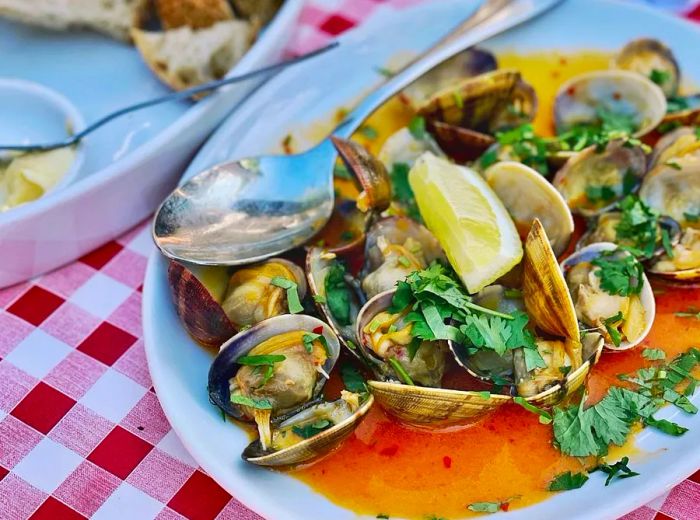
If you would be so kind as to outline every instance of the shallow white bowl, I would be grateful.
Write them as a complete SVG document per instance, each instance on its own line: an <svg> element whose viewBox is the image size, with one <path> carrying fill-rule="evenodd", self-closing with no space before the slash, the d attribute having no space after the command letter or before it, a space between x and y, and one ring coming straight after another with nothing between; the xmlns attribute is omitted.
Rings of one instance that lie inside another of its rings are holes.
<svg viewBox="0 0 700 520"><path fill-rule="evenodd" d="M209 403L205 387L211 356L186 335L173 308L166 276L166 261L154 253L149 262L144 290L143 315L146 351L153 382L167 417L191 454L214 479L243 503L269 520L296 520L319 519L347 520L358 518L353 512L340 508L292 477L247 465L239 457L249 440L244 432L222 419L218 410ZM339 106L349 106L363 92L383 78L373 70L401 51L420 51L465 15L465 0L431 2L392 16L378 16L356 31L341 38L341 48L307 66L285 72L250 98L233 119L228 119L202 149L185 174L185 178L217 162L278 150L284 135L307 128L311 122L328 119ZM616 49L636 36L655 36L669 43L676 53L684 72L697 83L700 79L700 64L695 55L700 42L700 29L687 22L644 7L610 0L569 0L551 14L488 42L485 46L496 51L508 49L525 52L537 50ZM637 447L651 454L634 459L634 469L642 475L604 488L601 472L591 475L591 481L581 489L560 493L539 504L488 517L509 520L563 518L570 520L617 518L663 493L700 467L700 416L688 416L669 407L657 414L691 428L682 438L672 438L648 429L636 437ZM296 134L295 142L304 142L304 135ZM348 474L347 479L367 477Z"/></svg>
<svg viewBox="0 0 700 520"><path fill-rule="evenodd" d="M83 141L84 161L71 177L71 182L35 201L0 214L0 250L4 252L0 268L0 288L11 285L69 262L116 237L148 216L174 186L193 154L211 132L263 79L253 79L218 92L195 104L186 101L169 103L137 112L113 121ZM45 31L0 20L0 78L18 78L39 83L61 94L77 107L87 121L92 121L118 108L169 92L146 67L135 48L92 33ZM295 25L304 0L287 0L275 18L265 29L255 44L229 74L241 74L279 60ZM0 119L5 115L0 105Z"/></svg>

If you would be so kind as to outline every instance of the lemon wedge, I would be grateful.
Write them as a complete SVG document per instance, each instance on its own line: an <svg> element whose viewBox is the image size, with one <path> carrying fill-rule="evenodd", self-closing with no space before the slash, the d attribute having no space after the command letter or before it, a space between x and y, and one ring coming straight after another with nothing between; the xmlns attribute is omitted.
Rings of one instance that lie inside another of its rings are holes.
<svg viewBox="0 0 700 520"><path fill-rule="evenodd" d="M408 178L424 221L440 243L453 267L471 294L477 292L511 270L522 259L523 249L515 224L501 201L481 176L471 169L454 164L427 151L418 158L410 172Z"/></svg>

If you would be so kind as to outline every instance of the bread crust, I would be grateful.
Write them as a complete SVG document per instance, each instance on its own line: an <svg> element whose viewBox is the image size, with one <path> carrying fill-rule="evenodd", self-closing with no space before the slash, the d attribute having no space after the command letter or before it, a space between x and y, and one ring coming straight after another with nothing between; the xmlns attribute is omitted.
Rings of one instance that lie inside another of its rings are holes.
<svg viewBox="0 0 700 520"><path fill-rule="evenodd" d="M230 20L234 18L233 12L227 0L156 0L156 9L164 29L171 29L186 26L196 29L207 28L218 22L223 21Z"/></svg>

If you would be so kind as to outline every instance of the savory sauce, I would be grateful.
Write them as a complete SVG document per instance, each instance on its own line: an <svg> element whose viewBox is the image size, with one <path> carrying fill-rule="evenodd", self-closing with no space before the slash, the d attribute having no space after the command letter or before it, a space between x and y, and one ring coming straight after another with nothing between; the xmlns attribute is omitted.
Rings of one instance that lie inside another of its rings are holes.
<svg viewBox="0 0 700 520"><path fill-rule="evenodd" d="M405 426L391 419L377 405L351 437L340 449L314 465L290 473L335 503L360 514L423 519L432 515L443 518L460 518L472 515L466 506L475 502L510 501L509 508L519 508L545 499L552 494L545 490L548 482L557 474L567 470L582 471L585 462L562 455L552 444L552 426L539 424L537 416L515 405L506 405L475 425L446 432L433 432ZM644 347L662 348L670 358L688 349L700 335L700 320L678 317L673 314L700 303L700 288L683 288L653 282L657 293L657 313L652 332L640 347L624 353L605 353L592 371L588 386L591 399L598 399L611 384L620 384L617 375L631 372L650 363L640 355ZM569 77L585 71L607 68L610 55L591 52L570 55L560 55L555 53L524 55L507 54L499 56L499 66L518 68L537 91L539 98L539 114L534 123L539 134L552 134L552 102L558 85ZM408 123L412 115L398 100L391 100L368 121L380 134L374 139L358 138L376 154L389 134ZM612 451L611 458L635 452L632 439L627 446ZM341 383L334 377L327 387L329 393L338 392Z"/></svg>

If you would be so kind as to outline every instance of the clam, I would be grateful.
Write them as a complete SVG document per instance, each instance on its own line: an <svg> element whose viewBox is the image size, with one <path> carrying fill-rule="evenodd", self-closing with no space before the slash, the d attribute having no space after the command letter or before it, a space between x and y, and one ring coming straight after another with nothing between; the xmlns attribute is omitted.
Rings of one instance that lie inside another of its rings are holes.
<svg viewBox="0 0 700 520"><path fill-rule="evenodd" d="M410 218L402 217L387 217L376 222L368 231L365 246L365 263L362 273L362 288L368 298L393 288L398 280L402 280L414 271L426 268L433 260L445 258L440 245L430 231Z"/></svg>
<svg viewBox="0 0 700 520"><path fill-rule="evenodd" d="M684 126L675 129L661 137L654 146L652 154L649 161L649 169L652 170L656 167L665 163L677 157L693 153L700 150L700 138L694 127Z"/></svg>
<svg viewBox="0 0 700 520"><path fill-rule="evenodd" d="M262 449L267 449L272 443L271 421L294 413L320 395L324 385L339 356L340 348L338 339L333 330L320 320L306 315L282 315L261 322L239 333L224 344L212 364L209 372L208 387L210 400L233 418L257 423Z"/></svg>
<svg viewBox="0 0 700 520"><path fill-rule="evenodd" d="M600 268L590 263L610 251L608 259L613 261L632 254L622 250L612 243L601 242L587 246L573 254L561 264L573 299L578 319L584 326L597 329L605 337L605 347L611 350L628 350L640 344L651 330L655 315L655 300L651 286L642 269L638 270L642 275L640 293L627 295L610 294L601 288L601 280L597 272ZM611 321L614 316L620 316L617 320ZM613 340L612 335L617 336L617 341Z"/></svg>
<svg viewBox="0 0 700 520"><path fill-rule="evenodd" d="M558 171L553 180L553 185L563 196L572 212L587 216L593 216L608 210L620 200L637 188L646 172L646 156L641 146L632 145L622 140L609 141L604 150L600 151L596 146L589 147L569 159L564 166Z"/></svg>
<svg viewBox="0 0 700 520"><path fill-rule="evenodd" d="M682 281L694 281L700 279L700 231L698 227L698 216L700 212L700 154L690 153L658 165L645 179L640 189L640 198L651 207L677 221L681 228L680 240L673 246L673 257L663 256L650 268L650 272L666 278Z"/></svg>
<svg viewBox="0 0 700 520"><path fill-rule="evenodd" d="M314 298L316 304L322 315L338 336L341 343L345 346L355 355L360 358L357 348L357 339L355 335L355 323L361 307L365 301L365 297L354 277L350 274L335 252L316 247L308 249L306 260L306 272L310 291Z"/></svg>
<svg viewBox="0 0 700 520"><path fill-rule="evenodd" d="M700 93L691 94L691 95L675 97L668 100L668 112L663 120L663 124L694 126L700 125Z"/></svg>
<svg viewBox="0 0 700 520"><path fill-rule="evenodd" d="M663 91L650 80L634 72L623 70L608 70L586 73L575 77L564 83L560 88L555 99L554 108L555 127L558 134L562 133L577 125L586 124L597 125L601 123L601 113L605 113L629 119L633 135L637 137L647 134L659 124L666 114L667 104Z"/></svg>
<svg viewBox="0 0 700 520"><path fill-rule="evenodd" d="M288 312L286 290L272 284L272 278L281 277L296 283L300 300L305 296L306 284L302 270L293 263L281 258L273 258L266 261L237 269L231 275L229 268L221 266L203 266L187 265L171 261L168 268L168 278L177 312L187 331L198 342L206 346L217 347L230 338L242 327L249 326L270 317Z"/></svg>
<svg viewBox="0 0 700 520"><path fill-rule="evenodd" d="M352 141L331 136L332 141L346 167L356 176L362 188L361 192L357 199L357 207L364 212L371 210L380 212L388 208L391 201L391 184L387 170L383 163L361 145Z"/></svg>
<svg viewBox="0 0 700 520"><path fill-rule="evenodd" d="M402 91L401 96L411 107L418 108L436 93L467 78L477 76L494 70L498 67L496 57L488 51L477 48L470 48L441 63L412 83Z"/></svg>
<svg viewBox="0 0 700 520"><path fill-rule="evenodd" d="M260 440L253 441L242 453L242 458L248 462L262 466L287 468L313 462L330 453L337 448L351 435L366 416L374 402L374 397L370 394L355 394L342 390L340 399L330 402L323 402L308 407L279 423L272 433L271 444L267 449L263 449Z"/></svg>
<svg viewBox="0 0 700 520"><path fill-rule="evenodd" d="M387 138L382 147L378 155L379 159L386 167L390 172L397 164L402 164L409 168L413 165L417 158L427 151L429 151L439 156L444 156L444 154L438 145L433 139L431 135L427 134L420 139L416 138L406 126L399 130Z"/></svg>
<svg viewBox="0 0 700 520"><path fill-rule="evenodd" d="M574 229L574 222L573 217L566 202L562 196L541 174L524 164L512 161L496 163L485 171L484 176L490 187L494 190L509 212L522 236L526 236L535 217L540 220L546 231L556 255L560 255L566 250Z"/></svg>
<svg viewBox="0 0 700 520"><path fill-rule="evenodd" d="M546 233L539 220L535 220L526 240L523 271L523 299L532 324L535 328L537 348L547 367L527 371L523 349L514 350L514 367L515 383L518 394L537 406L551 406L582 386L591 366L597 361L602 349L602 342L599 335L585 335L581 338L574 305Z"/></svg>
<svg viewBox="0 0 700 520"><path fill-rule="evenodd" d="M614 59L613 65L617 68L631 71L653 80L660 86L666 97L671 97L677 94L680 82L680 69L671 49L658 40L650 38L640 38L627 43Z"/></svg>
<svg viewBox="0 0 700 520"><path fill-rule="evenodd" d="M390 308L394 291L386 291L369 300L358 316L357 333L361 348L385 366L383 380L369 380L368 385L377 402L387 411L402 421L413 425L434 428L446 427L474 422L508 401L510 396L467 391L439 388L447 362L447 347L443 341L423 341L411 357L410 349L412 324L405 321L405 316L401 314L392 314Z"/></svg>
<svg viewBox="0 0 700 520"><path fill-rule="evenodd" d="M488 134L452 125L438 121L429 121L427 124L428 129L446 155L458 163L463 163L477 159L496 142L495 138Z"/></svg>

